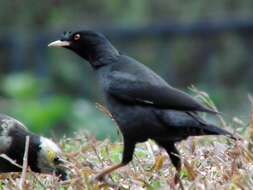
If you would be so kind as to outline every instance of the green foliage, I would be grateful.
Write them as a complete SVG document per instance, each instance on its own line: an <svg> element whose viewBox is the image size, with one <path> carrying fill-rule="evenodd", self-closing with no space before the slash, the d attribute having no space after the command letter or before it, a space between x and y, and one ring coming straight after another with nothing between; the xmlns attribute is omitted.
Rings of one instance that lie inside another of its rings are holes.
<svg viewBox="0 0 253 190"><path fill-rule="evenodd" d="M91 132L90 133L95 135L100 139L110 138L115 140L117 136L117 130L116 132L117 127L116 125L106 114L99 111L95 104L85 100L81 99L77 99L73 104L72 111L73 117L72 117L70 125L73 127L72 130L77 131L75 130L85 129Z"/></svg>
<svg viewBox="0 0 253 190"><path fill-rule="evenodd" d="M36 98L40 95L41 91L41 87L45 87L45 85L43 86L37 78L30 73L14 73L16 74L11 74L6 76L2 81L2 90L5 94L11 98L13 98L19 100L28 100L32 98ZM45 90L47 89L42 89Z"/></svg>
<svg viewBox="0 0 253 190"><path fill-rule="evenodd" d="M69 121L66 119L71 111L71 102L69 99L62 97L51 97L51 98L39 100L40 99L34 100L25 101L14 103L16 104L12 106L14 107L10 107L10 114L13 115L18 118L22 121L24 121L27 126L34 132L43 133L47 132L48 134L49 130L51 130L56 127L61 128L61 123L64 127L68 124L63 125ZM64 128L63 130L64 133Z"/></svg>
<svg viewBox="0 0 253 190"><path fill-rule="evenodd" d="M153 180L148 189L149 190L156 190L162 187L161 184L162 183L158 180Z"/></svg>
<svg viewBox="0 0 253 190"><path fill-rule="evenodd" d="M31 74L27 73L15 73L8 76L2 80L2 90L6 96L10 98L9 103L7 110L2 110L2 112L7 113L20 120L23 122L34 132L42 133L49 132L49 129L56 127L62 123L67 122L66 117L67 119L70 112L71 114L71 101L69 98L62 96L55 96L47 97L43 98L43 93L45 93L47 89L47 84L43 81L38 79Z"/></svg>
<svg viewBox="0 0 253 190"><path fill-rule="evenodd" d="M0 182L0 190L4 190L4 183L2 182Z"/></svg>
<svg viewBox="0 0 253 190"><path fill-rule="evenodd" d="M117 146L113 147L113 149L111 150L111 154L107 156L110 156L112 161L114 162L112 163L119 163L121 161L122 155L122 147L121 146Z"/></svg>
<svg viewBox="0 0 253 190"><path fill-rule="evenodd" d="M0 91L2 91L6 97L7 106L0 109L1 112L8 114L25 123L33 132L60 136L63 134L73 134L73 132L81 129L85 129L89 131L100 139L109 138L116 140L117 136L116 127L114 122L106 115L97 109L95 103L91 103L88 101L81 99L63 95L49 95L47 91L49 88L49 83L44 80L40 80L30 73L17 73L8 75L3 79Z"/></svg>

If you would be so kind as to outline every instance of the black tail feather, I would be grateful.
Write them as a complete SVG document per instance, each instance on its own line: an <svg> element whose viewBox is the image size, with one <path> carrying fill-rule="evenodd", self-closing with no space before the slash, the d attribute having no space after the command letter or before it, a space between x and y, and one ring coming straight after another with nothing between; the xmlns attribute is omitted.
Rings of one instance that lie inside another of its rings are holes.
<svg viewBox="0 0 253 190"><path fill-rule="evenodd" d="M224 129L223 129L211 124L207 124L209 125L203 126L203 128L205 135L223 135L228 137L234 140L238 140L242 139L238 136Z"/></svg>

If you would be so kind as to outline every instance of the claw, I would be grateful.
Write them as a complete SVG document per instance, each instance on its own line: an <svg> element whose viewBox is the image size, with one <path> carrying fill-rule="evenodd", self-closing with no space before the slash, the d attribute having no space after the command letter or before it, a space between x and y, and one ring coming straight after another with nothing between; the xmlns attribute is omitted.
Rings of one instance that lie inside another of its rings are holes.
<svg viewBox="0 0 253 190"><path fill-rule="evenodd" d="M180 174L178 171L175 175L174 179L174 183L175 185L179 184L180 189L183 190L184 190L184 187L182 182L180 178Z"/></svg>
<svg viewBox="0 0 253 190"><path fill-rule="evenodd" d="M177 184L178 184L180 180L180 176L179 176L178 172L177 172L174 177L174 183Z"/></svg>
<svg viewBox="0 0 253 190"><path fill-rule="evenodd" d="M103 174L102 176L100 172L99 174L95 175L92 180L93 182L96 181L101 181L99 182L105 181L105 177Z"/></svg>

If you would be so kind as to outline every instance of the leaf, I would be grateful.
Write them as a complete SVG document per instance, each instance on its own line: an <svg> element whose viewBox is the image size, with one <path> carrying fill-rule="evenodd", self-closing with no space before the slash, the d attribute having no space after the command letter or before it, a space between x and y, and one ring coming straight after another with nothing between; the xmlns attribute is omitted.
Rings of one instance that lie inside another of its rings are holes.
<svg viewBox="0 0 253 190"><path fill-rule="evenodd" d="M243 152L245 159L249 162L253 164L253 157L252 153L245 149Z"/></svg>
<svg viewBox="0 0 253 190"><path fill-rule="evenodd" d="M195 180L197 176L197 174L194 169L194 166L189 164L185 159L184 161L184 165L188 173L188 179L191 181Z"/></svg>
<svg viewBox="0 0 253 190"><path fill-rule="evenodd" d="M148 190L155 190L161 188L161 182L158 180L154 180L148 188Z"/></svg>
<svg viewBox="0 0 253 190"><path fill-rule="evenodd" d="M166 158L164 155L158 155L156 158L156 159L155 163L153 167L153 171L158 172L160 169L161 171L162 166L163 168L164 162Z"/></svg>
<svg viewBox="0 0 253 190"><path fill-rule="evenodd" d="M239 173L238 175L233 176L232 181L232 183L241 189L245 189L244 188L242 184L245 184L244 180L245 182L243 175L242 177Z"/></svg>

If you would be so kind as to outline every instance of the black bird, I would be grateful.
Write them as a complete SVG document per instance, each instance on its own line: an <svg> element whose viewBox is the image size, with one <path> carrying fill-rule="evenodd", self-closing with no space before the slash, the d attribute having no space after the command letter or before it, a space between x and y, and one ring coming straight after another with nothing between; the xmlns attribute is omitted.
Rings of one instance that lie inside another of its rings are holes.
<svg viewBox="0 0 253 190"><path fill-rule="evenodd" d="M65 162L62 158L62 152L58 145L49 139L32 133L20 122L13 118L6 115L0 114L0 154L5 156L0 156L0 173L13 172L20 172L23 170L18 166L22 166L25 149L26 136L29 136L30 142L29 140L28 159L28 165L32 171L40 173L46 173L51 174L55 173L62 180L67 180L67 172L65 171L64 164ZM15 161L16 165L11 161Z"/></svg>
<svg viewBox="0 0 253 190"><path fill-rule="evenodd" d="M167 82L151 70L139 62L129 56L123 55L113 46L105 36L100 33L93 31L86 30L72 33L64 33L60 40L50 43L48 47L63 47L71 50L89 62L97 75L100 84L104 94L107 106L113 117L117 123L123 135L124 142L124 146L122 162L103 171L96 176L96 179L101 180L108 173L129 163L132 159L136 143L145 141L152 138L155 142L166 150L173 164L179 173L181 166L181 162L177 148L175 147L175 143L185 139L190 136L211 135L225 135L233 138L233 135L225 130L208 123L201 118L196 112L201 112L216 113L216 112L202 105L187 94L170 86Z"/></svg>

